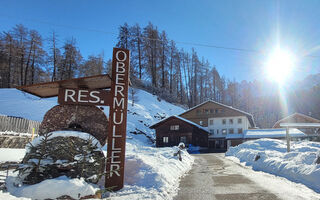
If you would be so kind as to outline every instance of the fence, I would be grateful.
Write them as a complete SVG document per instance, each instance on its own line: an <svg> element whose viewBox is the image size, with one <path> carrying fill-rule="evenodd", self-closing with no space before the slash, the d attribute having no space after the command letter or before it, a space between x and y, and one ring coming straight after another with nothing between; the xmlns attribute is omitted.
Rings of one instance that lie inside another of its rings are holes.
<svg viewBox="0 0 320 200"><path fill-rule="evenodd" d="M40 122L31 120L29 120L22 118L6 116L1 116L0 114L0 131L11 131L19 133L29 133L31 134L33 130L34 127L35 131L35 134L37 134L39 130L40 124Z"/></svg>

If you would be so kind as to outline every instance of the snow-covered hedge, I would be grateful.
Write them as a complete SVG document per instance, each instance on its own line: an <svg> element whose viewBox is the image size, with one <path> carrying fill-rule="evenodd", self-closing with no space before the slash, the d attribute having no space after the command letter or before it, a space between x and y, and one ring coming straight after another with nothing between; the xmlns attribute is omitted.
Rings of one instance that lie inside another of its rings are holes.
<svg viewBox="0 0 320 200"><path fill-rule="evenodd" d="M253 170L262 171L286 178L292 181L304 184L317 192L320 192L320 164L316 164L320 150L320 143L301 141L291 142L291 152L287 153L286 150L286 142L284 141L272 139L260 139L258 140L248 141L235 147L232 147L226 152L226 156L233 156L238 158L240 162L244 162L248 166L252 166Z"/></svg>

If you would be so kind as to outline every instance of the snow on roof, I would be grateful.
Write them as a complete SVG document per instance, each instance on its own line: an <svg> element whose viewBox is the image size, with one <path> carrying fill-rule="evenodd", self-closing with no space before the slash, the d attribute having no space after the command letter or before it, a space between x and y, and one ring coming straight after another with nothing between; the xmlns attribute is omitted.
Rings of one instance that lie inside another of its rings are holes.
<svg viewBox="0 0 320 200"><path fill-rule="evenodd" d="M170 116L162 120L157 123L152 125L152 126L149 127L152 128L153 128L158 125L167 120L168 120L168 119L173 117L181 120L194 126L208 133L208 129L205 127L199 125L191 121L179 116L175 115L171 116Z"/></svg>
<svg viewBox="0 0 320 200"><path fill-rule="evenodd" d="M320 128L320 123L280 123L280 126L283 127L302 127L300 128L304 127L306 128L311 127Z"/></svg>
<svg viewBox="0 0 320 200"><path fill-rule="evenodd" d="M244 131L244 138L274 138L285 137L286 135L286 129L250 129ZM295 128L291 128L293 129L289 129L289 135L292 137L297 137L306 136L304 133L299 130Z"/></svg>
<svg viewBox="0 0 320 200"><path fill-rule="evenodd" d="M227 134L226 137L226 139L243 139L243 134Z"/></svg>
<svg viewBox="0 0 320 200"><path fill-rule="evenodd" d="M255 126L254 119L253 120L253 115L244 111L238 109L231 106L226 105L212 100L208 100L204 102L202 102L202 103L195 106L180 114L181 115L186 113L192 110L205 104L209 102L214 103L227 108L232 109L239 112L245 114L249 119L250 117L252 121L252 125Z"/></svg>
<svg viewBox="0 0 320 200"><path fill-rule="evenodd" d="M173 116L175 117L192 125L197 127L198 128L203 130L207 132L208 132L208 128L201 126L191 121L176 115Z"/></svg>
<svg viewBox="0 0 320 200"><path fill-rule="evenodd" d="M294 113L290 115L277 121L274 125L273 127L275 127L275 126L283 121L287 120L293 117L298 116L311 120L315 121L319 121L320 123L320 120L317 119L307 115L300 113Z"/></svg>

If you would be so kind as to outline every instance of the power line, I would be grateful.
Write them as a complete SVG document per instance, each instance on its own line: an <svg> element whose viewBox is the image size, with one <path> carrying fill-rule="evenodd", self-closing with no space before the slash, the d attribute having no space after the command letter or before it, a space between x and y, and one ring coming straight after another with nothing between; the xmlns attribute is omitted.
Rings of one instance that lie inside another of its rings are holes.
<svg viewBox="0 0 320 200"><path fill-rule="evenodd" d="M251 53L256 53L261 54L264 52L254 49L238 48L234 47L230 47L215 45L199 43L188 42L180 41L174 41L175 43L180 44L195 46L212 48L228 50L233 51L237 51ZM45 21L35 19L27 18L23 19L25 20L32 21L38 23L45 24L53 26L61 27L71 29L78 30L82 30L86 31L99 33L113 35L117 36L118 34L113 32L96 29L92 29L84 27L66 25L53 23ZM157 38L151 38L142 36L138 36L130 35L126 34L125 36L134 38L138 38L146 40L157 41L158 41L162 43L163 41ZM0 14L0 16L5 17L10 19L14 18L17 19L17 17ZM320 56L307 55L302 57L319 58L320 58Z"/></svg>

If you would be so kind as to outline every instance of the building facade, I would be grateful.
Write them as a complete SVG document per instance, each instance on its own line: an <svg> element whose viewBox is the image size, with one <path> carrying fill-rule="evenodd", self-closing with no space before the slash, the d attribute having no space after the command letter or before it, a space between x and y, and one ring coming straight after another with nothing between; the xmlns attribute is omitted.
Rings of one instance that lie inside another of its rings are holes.
<svg viewBox="0 0 320 200"><path fill-rule="evenodd" d="M197 124L207 129L209 133L208 143L208 147L213 149L222 150L226 150L230 146L234 146L242 143L243 139L243 134L245 130L250 129L255 127L253 116L250 114L235 108L213 101L209 100L190 109L180 115L180 116ZM229 141L225 138L229 135L238 135L235 137Z"/></svg>
<svg viewBox="0 0 320 200"><path fill-rule="evenodd" d="M185 119L178 116L171 116L149 127L156 130L156 147L162 147L177 146L181 141L188 146L190 144L195 146L206 147L208 146L208 131L202 127L190 121Z"/></svg>

